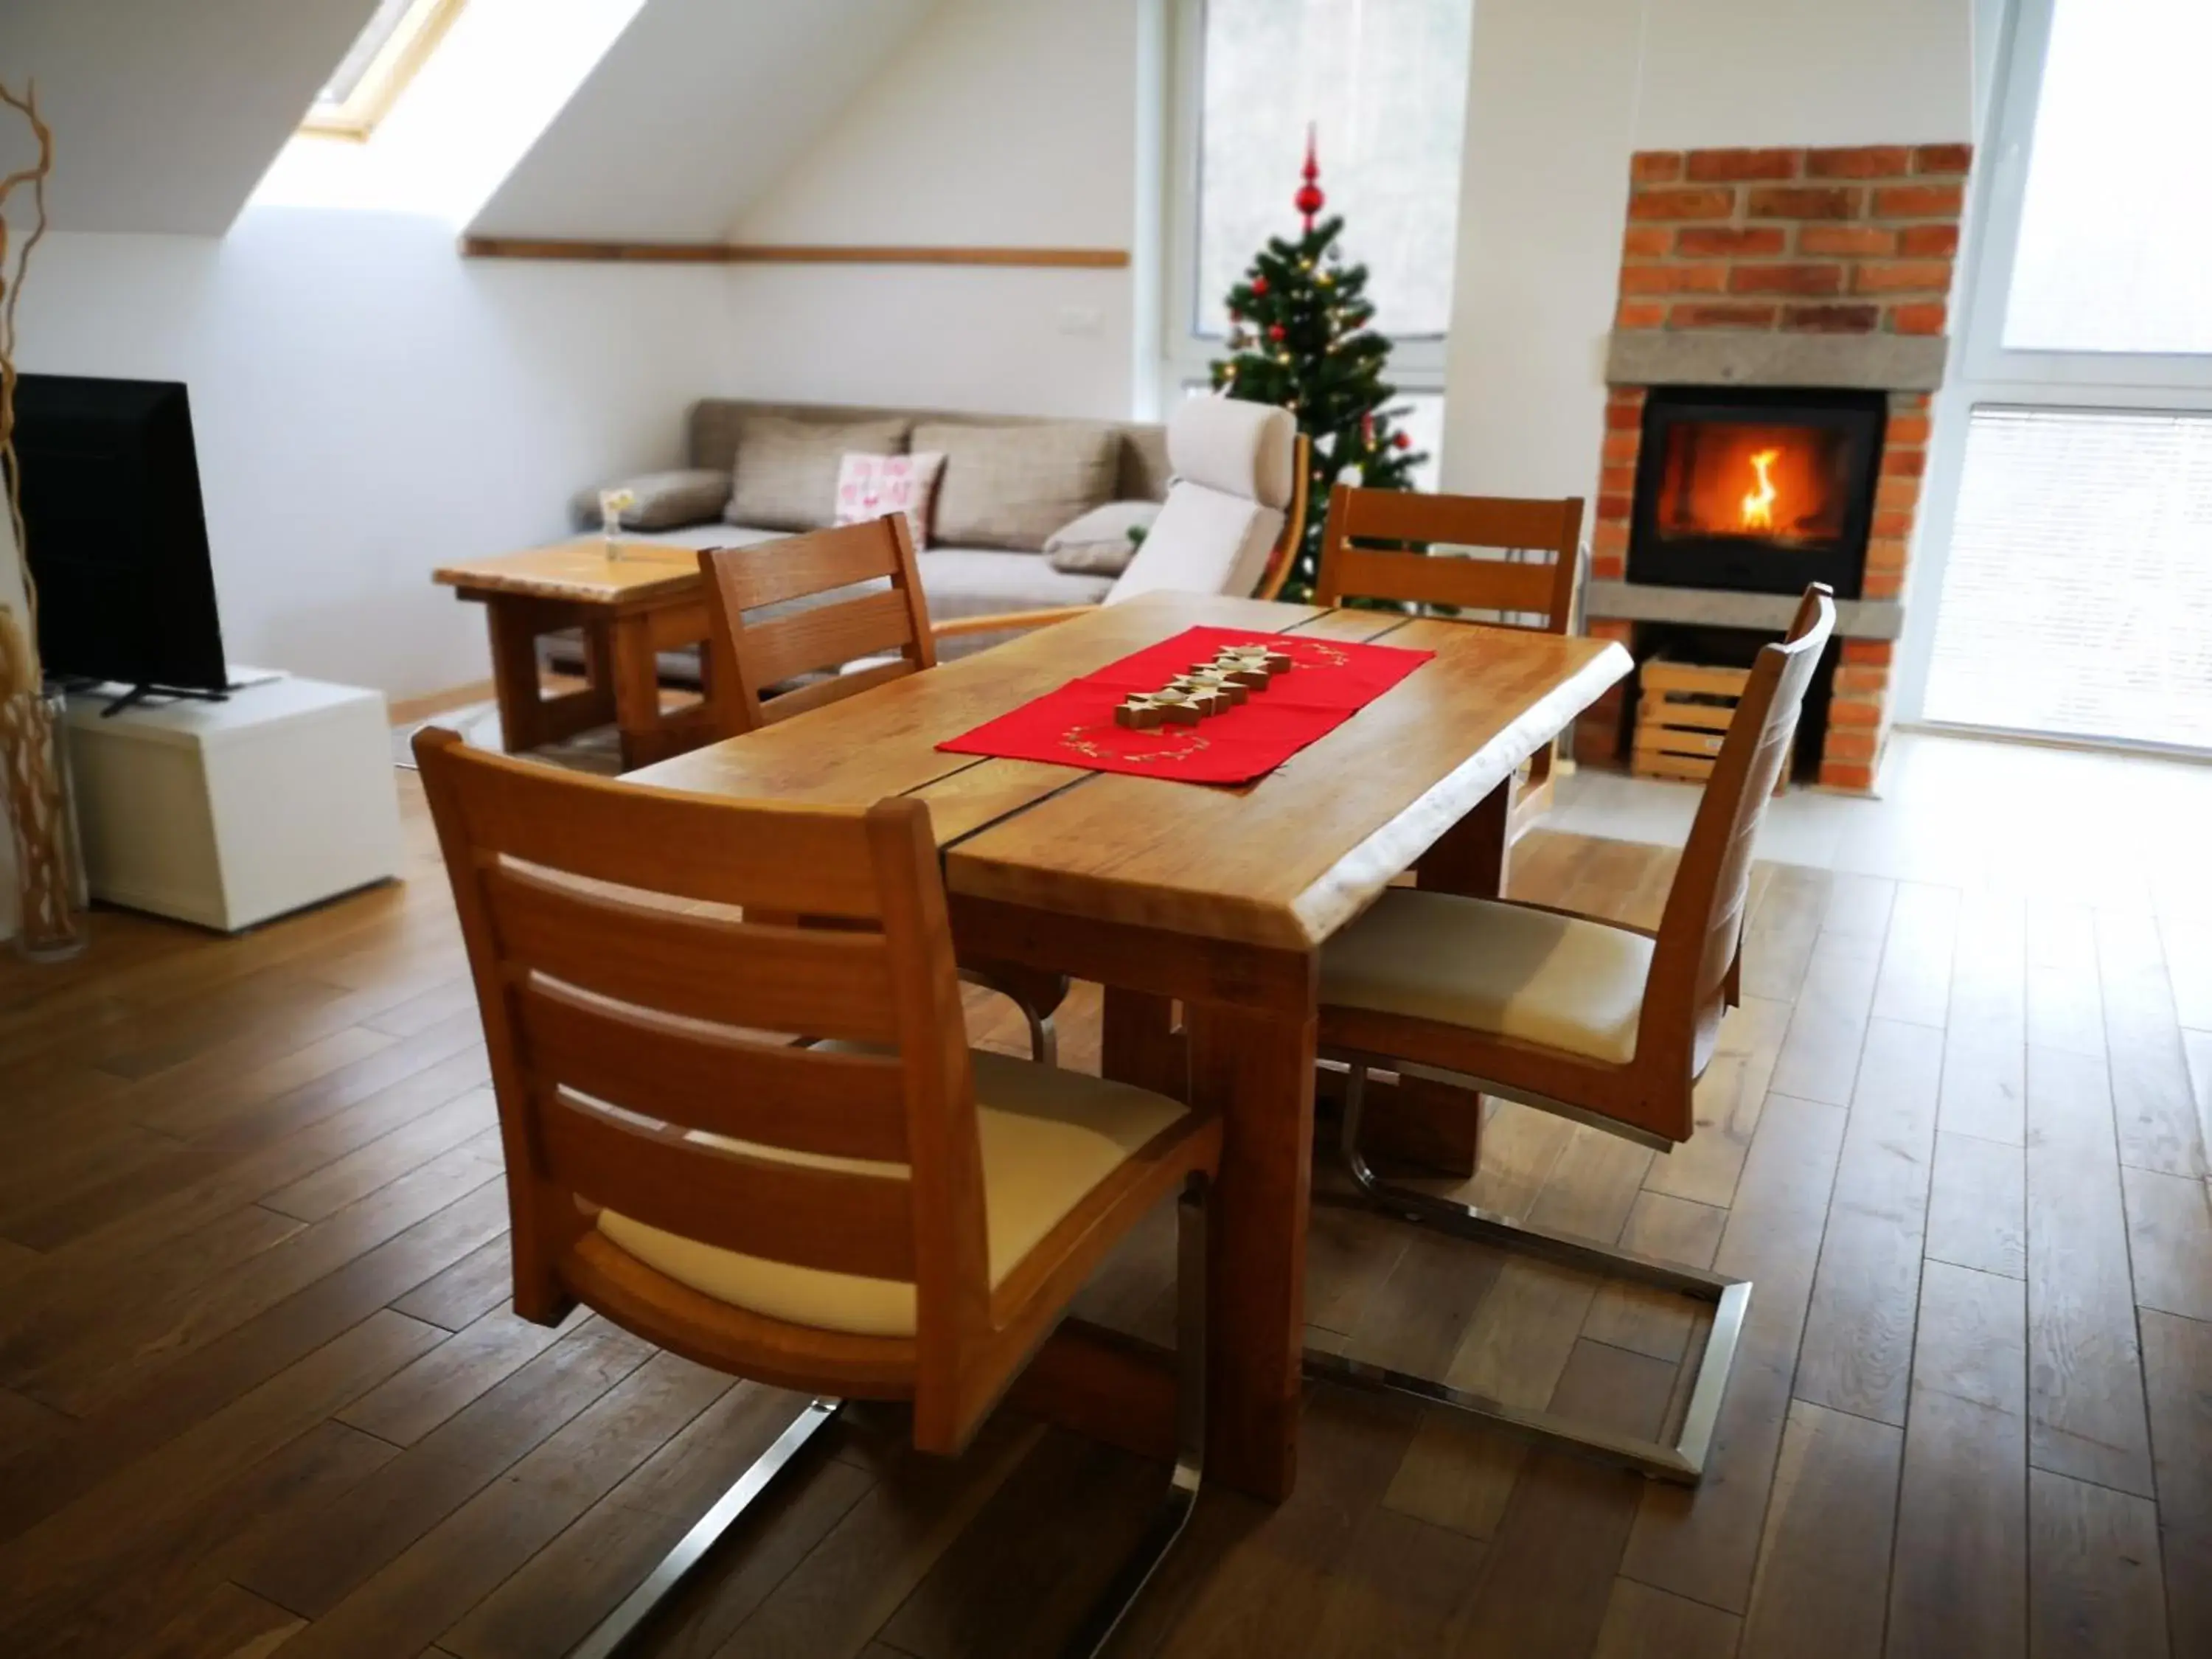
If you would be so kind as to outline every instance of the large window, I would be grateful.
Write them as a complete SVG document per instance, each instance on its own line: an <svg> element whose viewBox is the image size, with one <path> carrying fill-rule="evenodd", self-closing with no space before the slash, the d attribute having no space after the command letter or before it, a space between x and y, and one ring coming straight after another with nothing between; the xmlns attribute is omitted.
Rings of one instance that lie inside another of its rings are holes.
<svg viewBox="0 0 2212 1659"><path fill-rule="evenodd" d="M2212 6L2204 0L2016 0L2009 13L1998 106L1978 152L1971 282L1933 442L1899 686L1899 718L2142 745L2212 751L2212 220L2200 210L2212 110L2201 82L2212 50Z"/></svg>
<svg viewBox="0 0 2212 1659"><path fill-rule="evenodd" d="M1296 236L1301 223L1293 204L1310 125L1315 132L1328 212L1345 216L1344 256L1368 266L1377 327L1397 341L1389 374L1408 390L1440 390L1451 293L1473 0L1177 0L1175 142L1171 148L1168 351L1171 380L1200 380L1227 331L1223 296L1269 236Z"/></svg>
<svg viewBox="0 0 2212 1659"><path fill-rule="evenodd" d="M2206 163L2212 159L2212 106L2203 80L2212 59L2212 4L2204 0L2063 0L2054 9L2038 104L2003 333L2004 346L2017 351L2212 353L2212 212L2206 212Z"/></svg>
<svg viewBox="0 0 2212 1659"><path fill-rule="evenodd" d="M380 0L369 20L315 100L301 130L319 136L366 139L437 44L464 0Z"/></svg>
<svg viewBox="0 0 2212 1659"><path fill-rule="evenodd" d="M2212 419L2203 416L1983 407L1972 413L1926 697L1929 718L1965 725L2212 750Z"/></svg>

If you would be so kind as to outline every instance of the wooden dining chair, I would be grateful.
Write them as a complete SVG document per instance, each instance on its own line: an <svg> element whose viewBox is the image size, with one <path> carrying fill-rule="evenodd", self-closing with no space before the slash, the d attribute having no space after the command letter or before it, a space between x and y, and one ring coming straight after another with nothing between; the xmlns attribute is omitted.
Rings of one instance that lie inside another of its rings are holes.
<svg viewBox="0 0 2212 1659"><path fill-rule="evenodd" d="M1557 500L1459 496L1339 486L1331 492L1318 567L1314 602L1328 607L1361 599L1454 607L1490 623L1565 635L1571 628L1584 502L1578 496ZM1552 805L1555 744L1546 744L1516 783L1508 837L1516 840ZM1442 544L1531 557L1446 557L1364 544L1376 543Z"/></svg>
<svg viewBox="0 0 2212 1659"><path fill-rule="evenodd" d="M708 683L720 736L738 736L935 665L936 654L908 519L896 512L866 522L746 546L706 549L698 553L711 622ZM1030 1032L1033 1059L1048 1062L1057 1054L1053 1014L1069 988L1066 978L996 963L972 965L964 977L1013 1001ZM823 677L780 691L777 687L811 673ZM781 614L746 617L772 606Z"/></svg>
<svg viewBox="0 0 2212 1659"><path fill-rule="evenodd" d="M1181 1193L1178 1459L1163 1516L1089 1613L1067 1652L1095 1652L1179 1532L1199 1489L1203 1437L1204 1200L1221 1147L1218 1121L1139 1088L969 1048L928 808L907 798L858 809L748 803L581 776L468 749L453 732L426 729L414 745L459 914L491 1061L509 1188L516 1311L555 1325L577 1304L692 1361L819 1398L575 1653L609 1654L848 1397L908 1401L918 1448L957 1455L1105 1255L1160 1199ZM839 921L842 927L797 927L739 919L763 904Z"/></svg>
<svg viewBox="0 0 2212 1659"><path fill-rule="evenodd" d="M748 732L934 665L936 655L908 520L897 512L874 520L746 546L704 549L698 555L712 628L708 649L717 725L724 737ZM776 690L814 673L824 678ZM865 663L853 673L836 672L848 664Z"/></svg>
<svg viewBox="0 0 2212 1659"><path fill-rule="evenodd" d="M1321 951L1319 1044L1322 1055L1347 1066L1340 1147L1353 1181L1381 1206L1404 1218L1715 1303L1711 1332L1676 1437L1670 1443L1596 1432L1548 1413L1521 1410L1419 1378L1321 1353L1308 1355L1309 1373L1413 1394L1547 1439L1595 1450L1653 1475L1693 1483L1700 1478L1751 1291L1751 1283L1668 1264L1379 1181L1360 1152L1361 1109L1368 1071L1380 1068L1460 1091L1473 1111L1485 1094L1502 1096L1665 1152L1693 1133L1693 1088L1711 1058L1723 1015L1738 1000L1739 957L1755 838L1776 780L1788 760L1806 688L1835 624L1832 592L1818 584L1807 591L1784 641L1762 647L1707 783L1656 933L1540 906L1392 887Z"/></svg>

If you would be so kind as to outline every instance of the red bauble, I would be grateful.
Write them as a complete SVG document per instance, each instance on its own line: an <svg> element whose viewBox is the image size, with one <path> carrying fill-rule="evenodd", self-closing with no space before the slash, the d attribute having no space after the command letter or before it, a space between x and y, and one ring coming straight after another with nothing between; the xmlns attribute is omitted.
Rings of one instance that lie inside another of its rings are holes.
<svg viewBox="0 0 2212 1659"><path fill-rule="evenodd" d="M1250 285L1252 293L1256 296L1265 296L1269 290L1269 285L1263 275L1254 278Z"/></svg>
<svg viewBox="0 0 2212 1659"><path fill-rule="evenodd" d="M1316 153L1314 125L1310 122L1306 156L1301 173L1304 182L1294 198L1294 206L1303 216L1305 230L1310 234L1313 228L1314 219L1324 206L1326 199L1317 183L1319 172Z"/></svg>
<svg viewBox="0 0 2212 1659"><path fill-rule="evenodd" d="M1279 343L1285 338L1286 330L1281 324L1270 325L1267 331L1268 337L1272 342Z"/></svg>
<svg viewBox="0 0 2212 1659"><path fill-rule="evenodd" d="M1401 430L1393 435L1392 441L1395 447L1401 450L1410 448L1412 441L1408 434Z"/></svg>

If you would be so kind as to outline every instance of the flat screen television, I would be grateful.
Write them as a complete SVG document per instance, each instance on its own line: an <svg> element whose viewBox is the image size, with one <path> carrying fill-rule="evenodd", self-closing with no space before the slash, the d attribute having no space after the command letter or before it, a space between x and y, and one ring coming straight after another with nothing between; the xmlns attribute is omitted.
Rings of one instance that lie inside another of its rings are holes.
<svg viewBox="0 0 2212 1659"><path fill-rule="evenodd" d="M228 684L186 388L179 383L24 374L16 381L15 438L28 565L39 590L40 646L46 672L58 678L118 683L139 696L152 691L219 697Z"/></svg>

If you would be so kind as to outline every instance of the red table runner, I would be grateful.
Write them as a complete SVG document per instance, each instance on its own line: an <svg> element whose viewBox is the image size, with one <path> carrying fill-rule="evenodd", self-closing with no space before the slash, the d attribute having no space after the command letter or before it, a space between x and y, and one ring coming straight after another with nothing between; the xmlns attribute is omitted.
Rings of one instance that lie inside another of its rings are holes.
<svg viewBox="0 0 2212 1659"><path fill-rule="evenodd" d="M1195 627L1066 684L938 746L946 751L1072 765L1099 770L1216 784L1239 784L1261 777L1339 725L1435 656L1434 652L1234 629ZM1113 710L1127 694L1152 691L1228 646L1261 643L1291 656L1294 665L1238 705L1193 725L1169 725L1140 731L1116 725Z"/></svg>

